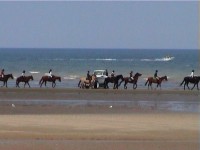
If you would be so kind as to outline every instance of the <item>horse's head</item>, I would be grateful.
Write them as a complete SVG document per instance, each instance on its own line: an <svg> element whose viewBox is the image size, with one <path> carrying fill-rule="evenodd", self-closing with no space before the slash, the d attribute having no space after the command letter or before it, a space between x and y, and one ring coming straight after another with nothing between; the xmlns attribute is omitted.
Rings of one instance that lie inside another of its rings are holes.
<svg viewBox="0 0 200 150"><path fill-rule="evenodd" d="M168 81L167 76L165 76L162 78L166 81Z"/></svg>
<svg viewBox="0 0 200 150"><path fill-rule="evenodd" d="M58 77L59 82L61 82L61 77Z"/></svg>
<svg viewBox="0 0 200 150"><path fill-rule="evenodd" d="M142 75L143 74L141 74L137 72L134 77L138 77Z"/></svg>
<svg viewBox="0 0 200 150"><path fill-rule="evenodd" d="M200 76L195 77L200 81Z"/></svg>
<svg viewBox="0 0 200 150"><path fill-rule="evenodd" d="M34 80L32 74L30 77L31 80Z"/></svg>
<svg viewBox="0 0 200 150"><path fill-rule="evenodd" d="M9 76L12 80L14 78L12 74L9 74Z"/></svg>
<svg viewBox="0 0 200 150"><path fill-rule="evenodd" d="M123 77L123 75L118 75L116 76L117 80L121 79L121 80L125 79Z"/></svg>

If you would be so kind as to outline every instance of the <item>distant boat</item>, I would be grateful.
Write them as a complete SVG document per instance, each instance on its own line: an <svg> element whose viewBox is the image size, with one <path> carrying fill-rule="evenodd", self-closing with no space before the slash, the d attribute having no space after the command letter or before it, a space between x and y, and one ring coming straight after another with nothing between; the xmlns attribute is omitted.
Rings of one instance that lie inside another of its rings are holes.
<svg viewBox="0 0 200 150"><path fill-rule="evenodd" d="M161 58L165 61L169 61L174 59L176 57L166 56L163 58Z"/></svg>

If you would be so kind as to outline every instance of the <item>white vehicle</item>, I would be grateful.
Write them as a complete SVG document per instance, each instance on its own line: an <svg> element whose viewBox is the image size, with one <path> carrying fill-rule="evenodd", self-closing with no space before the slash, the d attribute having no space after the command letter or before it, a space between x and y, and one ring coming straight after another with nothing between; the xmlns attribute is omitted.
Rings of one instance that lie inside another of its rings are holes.
<svg viewBox="0 0 200 150"><path fill-rule="evenodd" d="M105 78L109 77L106 75L106 70L94 70L94 74L95 74L97 79L96 82L96 88L103 87L104 85Z"/></svg>

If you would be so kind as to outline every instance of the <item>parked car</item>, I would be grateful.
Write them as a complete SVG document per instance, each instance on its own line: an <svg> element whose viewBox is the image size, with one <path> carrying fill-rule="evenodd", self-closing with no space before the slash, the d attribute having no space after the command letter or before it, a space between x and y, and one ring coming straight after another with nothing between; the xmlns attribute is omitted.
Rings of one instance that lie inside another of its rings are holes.
<svg viewBox="0 0 200 150"><path fill-rule="evenodd" d="M94 72L92 72L96 75L96 79L95 88L104 87L104 84L105 78L109 77L106 75L106 70L94 70Z"/></svg>

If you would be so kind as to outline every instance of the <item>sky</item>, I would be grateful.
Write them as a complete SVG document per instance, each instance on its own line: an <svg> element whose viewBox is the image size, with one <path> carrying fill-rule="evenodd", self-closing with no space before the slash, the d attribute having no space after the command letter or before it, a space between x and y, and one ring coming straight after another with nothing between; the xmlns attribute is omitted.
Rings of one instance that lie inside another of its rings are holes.
<svg viewBox="0 0 200 150"><path fill-rule="evenodd" d="M46 1L41 2L37 1L21 1L13 2L0 1L0 48L110 48L145 49L198 49L199 17L199 1L128 1L124 2L120 1Z"/></svg>

